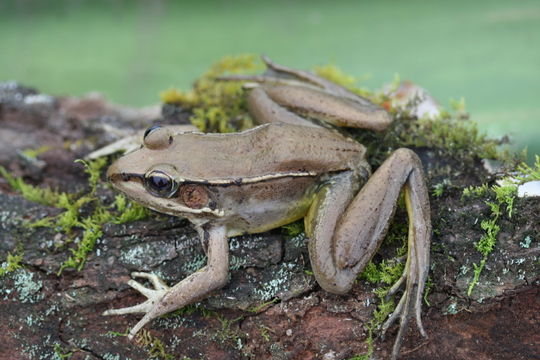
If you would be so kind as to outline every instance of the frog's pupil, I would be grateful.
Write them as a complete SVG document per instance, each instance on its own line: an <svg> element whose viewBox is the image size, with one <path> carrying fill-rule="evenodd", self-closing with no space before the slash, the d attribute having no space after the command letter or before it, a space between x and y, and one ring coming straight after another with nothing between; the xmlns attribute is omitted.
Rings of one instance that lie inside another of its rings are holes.
<svg viewBox="0 0 540 360"><path fill-rule="evenodd" d="M175 186L174 181L167 174L157 171L156 171L146 176L146 186L150 192L157 196L164 196L166 197L171 196Z"/></svg>
<svg viewBox="0 0 540 360"><path fill-rule="evenodd" d="M166 188L169 187L170 183L169 179L162 176L151 176L150 181L151 179L152 186L156 188L161 190Z"/></svg>

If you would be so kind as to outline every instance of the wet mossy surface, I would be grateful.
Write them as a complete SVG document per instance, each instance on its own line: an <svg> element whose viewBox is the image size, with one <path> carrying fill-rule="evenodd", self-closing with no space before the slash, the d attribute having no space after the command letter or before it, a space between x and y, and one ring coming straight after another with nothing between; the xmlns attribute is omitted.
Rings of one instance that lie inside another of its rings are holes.
<svg viewBox="0 0 540 360"><path fill-rule="evenodd" d="M375 291L383 286L380 263L394 264L406 234L406 211L399 207L387 240L373 260L376 272L369 282L362 276L349 295L337 296L321 291L311 274L305 236L294 229L277 229L267 233L230 239L231 269L229 285L205 300L153 322L135 343L121 335L138 320L138 316L101 317L103 310L137 304L144 299L126 284L132 271L151 271L163 277L171 285L205 264L205 255L197 235L187 221L151 212L141 220L116 224L112 220L99 222L99 235L81 263L61 269L83 241L86 228L76 223L68 232L58 228L30 226L42 218L60 216L66 209L44 202L29 201L2 176L0 180L0 260L5 271L0 278L0 328L5 335L1 352L10 358L46 359L50 358L97 359L135 359L160 358L221 359L258 358L306 359L311 358L348 359L367 352L367 327L381 301ZM403 359L437 358L443 349L463 348L460 358L484 355L504 359L528 359L530 354L538 353L538 315L531 314L530 309L538 309L540 202L539 198L515 198L511 218L505 211L496 219L500 230L475 287L469 292L475 266L484 258L474 245L483 237L482 221L493 217L492 209L485 201L493 201L493 194L463 197L465 187L492 186L519 162L497 150L500 141L479 136L473 123L454 111L436 120L417 120L407 115L407 111L392 111L396 121L386 133L349 130L350 134L368 147L374 169L394 150L405 145L416 151L425 166L431 197L433 232L429 291L423 317L430 339L424 341L412 328L404 344ZM99 98L55 98L15 84L0 85L0 163L10 175L38 188L66 192L77 198L90 196L94 199L76 209L76 218L84 219L115 203L115 194L103 179L103 169L94 180L94 190L82 164L73 162L95 148L154 123L187 123L192 116L196 125L205 130L235 131L251 126L240 83L217 84L212 77L223 73L258 72L263 68L251 57L229 58L212 68L188 94L169 90L162 98L167 102L161 109L139 110L112 105ZM501 340L492 330L512 313L516 324L504 334L515 339L511 354L489 349ZM389 100L382 95L355 88L352 80L332 67L317 70L384 105ZM375 340L375 356L382 359L389 354L397 326L392 328L385 341ZM496 159L504 165L497 175L490 174L481 163L486 158ZM478 335L468 343L459 340L465 330ZM482 312L488 320L473 322ZM22 151L42 149L25 157Z"/></svg>

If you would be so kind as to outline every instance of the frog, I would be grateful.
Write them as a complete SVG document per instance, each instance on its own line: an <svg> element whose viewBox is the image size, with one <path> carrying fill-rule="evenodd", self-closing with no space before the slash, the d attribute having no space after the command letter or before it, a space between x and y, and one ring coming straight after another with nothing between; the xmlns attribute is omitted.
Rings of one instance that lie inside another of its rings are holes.
<svg viewBox="0 0 540 360"><path fill-rule="evenodd" d="M229 238L246 234L263 233L303 218L312 272L320 287L330 293L344 295L350 291L359 275L376 253L386 235L402 192L408 216L408 252L403 274L389 290L389 296L404 288L403 293L394 311L382 326L382 335L399 319L400 325L390 357L397 358L410 319L414 317L420 334L427 337L421 318L423 293L429 270L431 231L430 204L422 162L412 150L404 148L397 149L373 172L368 162L366 147L341 131L341 126L382 132L394 121L391 115L382 107L340 85L309 72L280 65L263 56L268 71L260 75L233 75L219 78L220 81L241 81L246 94L248 110L258 126L244 131L231 133L204 133L193 131L176 131L166 126L154 126L146 130L140 148L119 158L107 169L107 177L114 188L142 205L159 212L188 219L197 231L207 256L207 265L170 287L154 273L132 272L132 278L146 279L151 288L133 279L127 283L148 299L134 306L104 311L104 315L143 314L142 318L130 331L128 337L133 338L141 328L156 318L206 297L227 284L229 269Z"/></svg>

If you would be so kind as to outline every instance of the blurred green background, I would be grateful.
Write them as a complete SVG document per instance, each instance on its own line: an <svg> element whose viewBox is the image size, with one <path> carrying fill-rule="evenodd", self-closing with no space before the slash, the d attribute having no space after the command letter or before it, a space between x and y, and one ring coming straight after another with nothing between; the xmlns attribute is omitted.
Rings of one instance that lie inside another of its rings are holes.
<svg viewBox="0 0 540 360"><path fill-rule="evenodd" d="M131 1L79 1L0 0L0 81L16 80L51 94L81 95L93 91L103 92L112 101L132 105L147 105L159 102L159 92L172 86L184 89L213 62L227 54L266 53L279 63L298 68L311 68L315 65L333 63L359 79L361 85L375 90L393 79L396 73L426 88L445 106L452 99L466 98L468 110L481 129L493 136L511 135L515 148L529 147L529 158L540 150L540 0L505 1L501 0L485 1L455 0L451 1L283 1Z"/></svg>

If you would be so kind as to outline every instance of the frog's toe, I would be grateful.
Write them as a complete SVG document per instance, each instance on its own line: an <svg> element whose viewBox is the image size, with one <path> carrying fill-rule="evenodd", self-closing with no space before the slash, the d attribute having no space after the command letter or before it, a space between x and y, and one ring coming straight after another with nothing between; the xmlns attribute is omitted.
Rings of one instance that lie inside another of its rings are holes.
<svg viewBox="0 0 540 360"><path fill-rule="evenodd" d="M148 313L154 306L157 303L163 298L170 288L157 276L153 274L140 272L133 272L131 276L148 279L151 282L155 289L151 289L134 280L130 280L126 283L147 298L148 300L140 304L129 307L117 309L111 309L104 312L103 315L118 315L136 313Z"/></svg>
<svg viewBox="0 0 540 360"><path fill-rule="evenodd" d="M410 320L413 315L416 319L418 329L423 337L428 337L422 324L421 317L421 303L424 286L419 285L417 276L420 272L420 279L424 278L422 272L414 266L407 265L404 273L400 279L393 285L387 294L392 295L406 282L406 287L400 300L393 312L381 327L381 336L383 339L387 330L399 319L399 329L394 344L391 359L396 359L407 329ZM410 271L411 268L418 271Z"/></svg>
<svg viewBox="0 0 540 360"><path fill-rule="evenodd" d="M127 284L139 292L146 297L149 298L153 297L156 290L149 289L138 282L134 280L129 280Z"/></svg>
<svg viewBox="0 0 540 360"><path fill-rule="evenodd" d="M149 309L147 302L145 302L134 306L116 309L109 309L102 313L103 316L119 315L137 313L146 313Z"/></svg>
<svg viewBox="0 0 540 360"><path fill-rule="evenodd" d="M168 290L169 288L163 280L156 275L151 273L139 272L132 272L130 276L135 277L144 278L150 281L156 290Z"/></svg>

